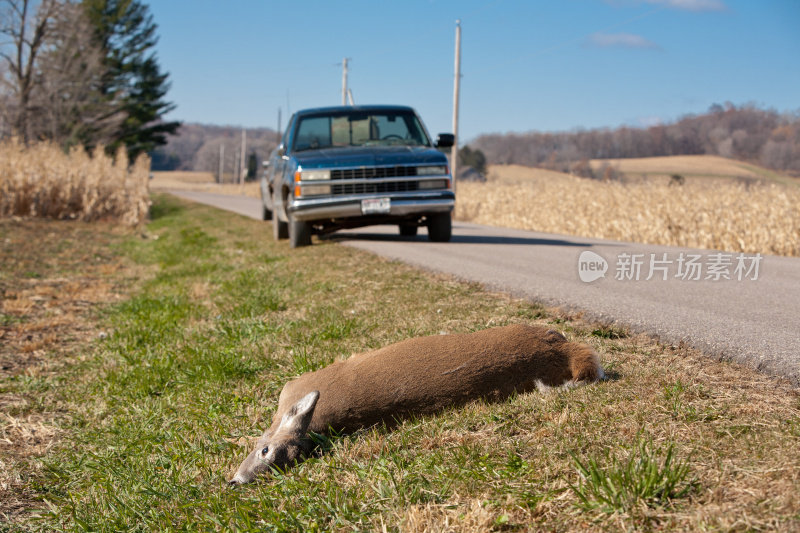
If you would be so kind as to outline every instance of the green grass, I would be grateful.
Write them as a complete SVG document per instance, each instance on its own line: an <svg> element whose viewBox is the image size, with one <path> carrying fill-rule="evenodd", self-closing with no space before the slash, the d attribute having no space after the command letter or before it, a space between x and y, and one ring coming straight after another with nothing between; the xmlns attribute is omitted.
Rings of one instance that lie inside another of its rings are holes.
<svg viewBox="0 0 800 533"><path fill-rule="evenodd" d="M800 186L800 180L788 176L757 165L752 165L744 163L740 163L739 166L760 176L766 180L776 182L783 185L794 186Z"/></svg>
<svg viewBox="0 0 800 533"><path fill-rule="evenodd" d="M128 287L129 298L104 308L100 319L109 336L86 344L80 357L53 374L19 375L4 382L2 390L30 399L28 406L11 412L18 417L55 412L59 438L44 456L30 458L31 469L24 480L34 499L33 508L4 531L253 531L413 530L448 522L466 530L693 528L726 529L730 516L754 524L797 524L798 505L781 499L796 485L799 399L765 377L683 351L677 352L614 328L579 322L532 304L485 292L479 285L458 282L325 241L297 250L272 240L268 224L159 195L146 234L115 240L111 250L128 265L117 280ZM501 403L478 402L436 416L402 421L396 428L375 427L349 435L319 437L324 452L297 467L233 490L225 482L249 450L247 440L260 434L273 415L281 388L291 378L349 355L418 335L463 332L516 322L547 324L597 348L613 380L588 387L522 395ZM731 508L720 502L715 486L732 496ZM743 475L745 471L768 471L761 477Z"/></svg>
<svg viewBox="0 0 800 533"><path fill-rule="evenodd" d="M607 513L620 512L634 513L641 504L654 508L670 506L673 501L686 497L694 488L695 482L689 478L690 468L687 463L675 459L674 445L670 444L666 448L654 447L652 442L642 440L635 448L627 451L628 458L621 460L615 457L607 450L599 458L591 457L583 461L574 456L575 467L581 478L579 484L571 488L579 498L578 507L588 510L599 509Z"/></svg>

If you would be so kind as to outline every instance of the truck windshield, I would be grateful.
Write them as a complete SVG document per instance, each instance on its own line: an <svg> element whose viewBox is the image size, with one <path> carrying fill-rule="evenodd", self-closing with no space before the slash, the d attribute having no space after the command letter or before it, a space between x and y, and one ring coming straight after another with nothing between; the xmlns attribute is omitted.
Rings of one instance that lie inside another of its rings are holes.
<svg viewBox="0 0 800 533"><path fill-rule="evenodd" d="M302 118L298 124L293 147L294 151L328 148L360 146L390 145L409 146L429 146L430 142L415 114L404 111L378 111L366 112L353 110L353 112L338 112L333 114L315 115Z"/></svg>

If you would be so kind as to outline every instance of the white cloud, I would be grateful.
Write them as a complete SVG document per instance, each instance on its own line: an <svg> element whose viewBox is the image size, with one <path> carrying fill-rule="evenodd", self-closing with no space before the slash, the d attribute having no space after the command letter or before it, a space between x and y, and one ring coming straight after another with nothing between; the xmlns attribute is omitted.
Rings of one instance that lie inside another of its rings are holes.
<svg viewBox="0 0 800 533"><path fill-rule="evenodd" d="M698 12L705 11L723 11L728 9L722 0L645 0L647 3L661 5L675 9Z"/></svg>
<svg viewBox="0 0 800 533"><path fill-rule="evenodd" d="M658 116L643 116L636 119L634 123L641 127L648 128L657 126L661 126L664 122L662 118Z"/></svg>
<svg viewBox="0 0 800 533"><path fill-rule="evenodd" d="M658 49L660 46L640 35L625 33L608 34L606 33L594 33L587 40L586 45L593 47L610 48L610 47L625 48L652 49Z"/></svg>
<svg viewBox="0 0 800 533"><path fill-rule="evenodd" d="M728 8L723 0L605 0L606 3L616 7L623 7L645 3L646 4L656 5L668 8L679 10L697 12L720 11L726 11Z"/></svg>

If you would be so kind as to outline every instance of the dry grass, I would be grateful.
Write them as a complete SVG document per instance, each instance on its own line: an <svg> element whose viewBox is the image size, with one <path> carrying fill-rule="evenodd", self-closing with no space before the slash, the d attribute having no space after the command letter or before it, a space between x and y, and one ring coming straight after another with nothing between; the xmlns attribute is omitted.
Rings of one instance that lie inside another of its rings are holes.
<svg viewBox="0 0 800 533"><path fill-rule="evenodd" d="M398 521L405 533L449 533L457 531L463 533L479 533L490 531L495 522L495 516L480 499L473 499L467 502L456 502L448 504L435 504L429 503L412 505L404 510Z"/></svg>
<svg viewBox="0 0 800 533"><path fill-rule="evenodd" d="M120 300L119 289L112 281L121 269L120 260L111 253L109 245L122 234L129 232L114 225L33 219L0 220L0 323L0 517L12 517L33 503L32 489L26 479L40 467L30 459L48 453L60 437L60 415L53 411L41 412L36 409L42 399L38 394L19 394L6 385L15 380L35 381L46 376L56 376L85 356L88 344L101 333L94 322L97 305Z"/></svg>
<svg viewBox="0 0 800 533"><path fill-rule="evenodd" d="M243 195L260 199L260 186L258 182L247 182L241 185L230 183L219 184L215 182L214 174L207 172L166 171L162 172L154 172L150 185L153 190L187 190L229 195Z"/></svg>
<svg viewBox="0 0 800 533"><path fill-rule="evenodd" d="M39 143L26 147L14 139L0 144L0 217L27 216L63 219L77 219L85 221L116 220L128 225L138 225L146 219L149 206L148 179L149 159L143 155L130 167L124 148L120 150L114 159L106 155L102 147L98 147L91 158L82 148L74 148L67 155L56 145L49 143Z"/></svg>
<svg viewBox="0 0 800 533"><path fill-rule="evenodd" d="M770 183L746 184L716 180L688 180L683 186L670 186L666 181L650 180L628 183L593 181L551 171L515 166L492 166L487 183L458 183L458 216L461 220L530 230L627 241L752 253L800 256L800 189Z"/></svg>

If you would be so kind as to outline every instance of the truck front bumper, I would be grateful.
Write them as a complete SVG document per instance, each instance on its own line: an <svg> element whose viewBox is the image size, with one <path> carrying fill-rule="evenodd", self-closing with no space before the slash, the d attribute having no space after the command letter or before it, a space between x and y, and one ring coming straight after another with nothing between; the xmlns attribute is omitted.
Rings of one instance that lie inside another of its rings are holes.
<svg viewBox="0 0 800 533"><path fill-rule="evenodd" d="M362 200L367 199L390 198L390 211L383 215L389 217L403 217L417 214L421 215L437 213L447 213L453 210L455 202L455 195L450 191L438 192L422 193L417 192L407 195L380 195L337 196L321 198L295 199L288 205L288 210L295 221L314 221L356 218L365 216L362 212Z"/></svg>

